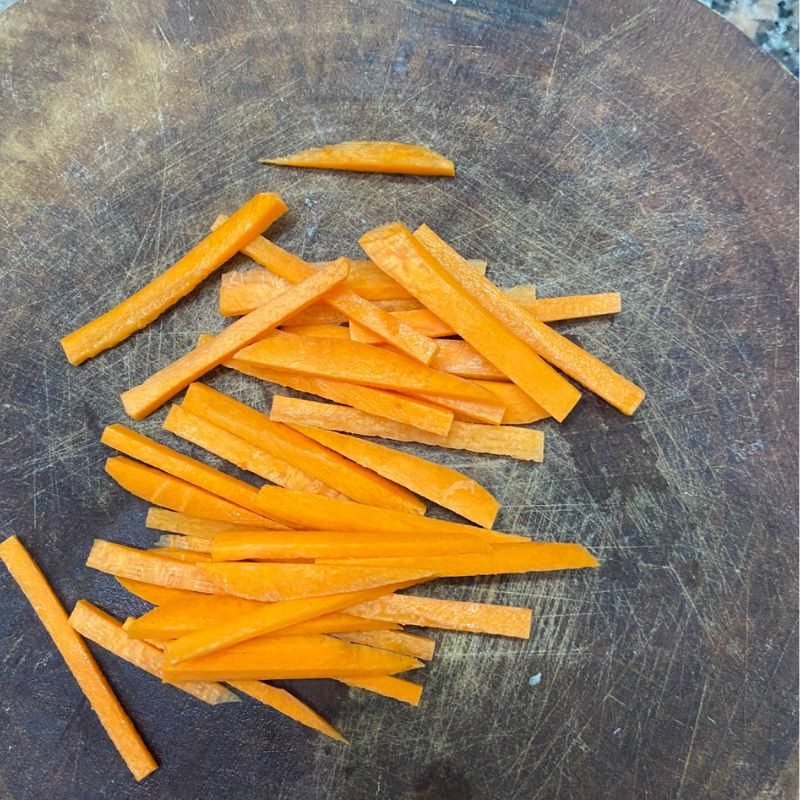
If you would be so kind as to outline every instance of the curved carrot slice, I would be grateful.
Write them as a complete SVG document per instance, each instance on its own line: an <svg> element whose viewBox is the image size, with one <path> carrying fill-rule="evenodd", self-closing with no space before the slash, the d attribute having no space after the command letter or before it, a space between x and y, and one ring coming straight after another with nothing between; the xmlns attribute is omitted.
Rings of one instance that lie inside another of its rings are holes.
<svg viewBox="0 0 800 800"><path fill-rule="evenodd" d="M257 194L246 203L221 226L209 234L182 258L157 278L111 310L61 339L61 344L70 363L77 365L124 340L133 333L147 325L191 291L210 274L229 259L247 243L262 232L288 209L278 194Z"/></svg>
<svg viewBox="0 0 800 800"><path fill-rule="evenodd" d="M481 380L476 382L496 395L503 404L505 411L502 420L502 425L513 425L528 424L542 420L550 416L544 409L517 386L511 382Z"/></svg>
<svg viewBox="0 0 800 800"><path fill-rule="evenodd" d="M391 141L349 141L306 150L285 157L260 159L262 163L287 166L366 172L395 173L422 175L435 175L454 176L455 170L453 162L441 155L423 146Z"/></svg>
<svg viewBox="0 0 800 800"><path fill-rule="evenodd" d="M137 781L141 780L158 767L157 763L142 740L133 723L126 713L84 641L70 625L65 611L39 567L16 536L12 536L0 543L0 557L38 616L112 742Z"/></svg>
<svg viewBox="0 0 800 800"><path fill-rule="evenodd" d="M375 631L351 632L334 635L343 640L374 647L412 656L427 662L433 658L436 643L434 639L400 631L389 631L373 630Z"/></svg>
<svg viewBox="0 0 800 800"><path fill-rule="evenodd" d="M348 686L362 689L406 703L416 707L420 701L423 687L408 680L388 675L384 676L364 677L359 678L353 677L337 679Z"/></svg>

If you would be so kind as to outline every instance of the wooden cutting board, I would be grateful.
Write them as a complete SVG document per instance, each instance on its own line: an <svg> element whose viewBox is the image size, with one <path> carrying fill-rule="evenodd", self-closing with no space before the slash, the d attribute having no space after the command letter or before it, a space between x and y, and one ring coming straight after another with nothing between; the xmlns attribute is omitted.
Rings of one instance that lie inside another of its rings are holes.
<svg viewBox="0 0 800 800"><path fill-rule="evenodd" d="M739 33L693 0L471 2L262 2L28 0L1 15L0 228L3 312L0 318L2 483L2 532L22 536L68 606L85 596L120 616L142 610L109 579L82 566L93 536L148 546L143 504L123 494L103 473L102 426L124 419L117 394L188 348L199 331L219 329L215 278L145 331L79 369L67 365L56 339L137 289L199 238L219 211L230 211L256 190L279 191L292 209L271 233L283 246L312 260L359 253L354 240L369 227L394 219L428 223L470 256L487 258L499 284L534 281L543 295L620 289L625 307L619 317L565 327L578 341L647 388L649 400L631 420L588 395L565 425L544 424L548 449L544 466L449 452L435 455L484 482L504 503L498 528L584 542L604 561L593 574L447 581L435 595L533 606L536 624L529 643L442 633L419 710L338 686L308 683L298 691L346 733L352 745L339 747L251 702L214 709L199 706L101 651L99 659L163 766L136 788L7 573L0 574L0 796L14 798L474 798L780 798L792 795L796 718L796 115L797 83ZM259 166L256 158L353 137L422 141L456 160L455 180L299 171ZM266 404L268 389L221 373L211 383ZM163 412L139 427L157 433Z"/></svg>

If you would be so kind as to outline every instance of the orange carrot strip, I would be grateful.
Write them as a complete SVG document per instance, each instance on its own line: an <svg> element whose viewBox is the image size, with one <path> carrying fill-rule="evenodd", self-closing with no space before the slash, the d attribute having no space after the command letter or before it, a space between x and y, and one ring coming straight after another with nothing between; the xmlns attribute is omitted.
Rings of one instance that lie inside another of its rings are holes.
<svg viewBox="0 0 800 800"><path fill-rule="evenodd" d="M241 529L245 526L192 516L162 508L150 507L148 511L145 523L148 528L168 532L207 539L211 539L218 533L225 531Z"/></svg>
<svg viewBox="0 0 800 800"><path fill-rule="evenodd" d="M489 281L475 274L458 254L424 225L414 235L435 257L445 267L452 277L473 299L480 298L480 302L518 337L538 353L543 358L624 413L631 415L644 399L644 391L599 360L512 303ZM535 400L548 411L552 411L542 399L532 395Z"/></svg>
<svg viewBox="0 0 800 800"><path fill-rule="evenodd" d="M208 596L193 591L167 587L135 580L119 576L115 576L118 583L132 594L137 597L153 605L158 605Z"/></svg>
<svg viewBox="0 0 800 800"><path fill-rule="evenodd" d="M516 385L510 382L494 381L476 381L480 385L492 392L503 403L505 410L502 420L502 425L516 425L533 423L549 417L548 413Z"/></svg>
<svg viewBox="0 0 800 800"><path fill-rule="evenodd" d="M505 455L524 460L542 461L544 436L541 431L507 426L478 425L461 422L454 422L447 436L436 436L407 425L366 413L354 408L274 395L269 418L289 424L298 424L355 434L478 452Z"/></svg>
<svg viewBox="0 0 800 800"><path fill-rule="evenodd" d="M520 304L541 322L547 322L576 319L618 313L621 309L621 295L615 292L584 295L566 296L547 298L541 298L529 303Z"/></svg>
<svg viewBox="0 0 800 800"><path fill-rule="evenodd" d="M271 454L321 480L328 486L358 502L420 514L425 512L425 505L405 489L354 463L283 424L270 421L267 416L228 396L201 384L193 384L186 393L183 407L233 434L261 447Z"/></svg>
<svg viewBox="0 0 800 800"><path fill-rule="evenodd" d="M405 311L391 312L394 317L431 338L438 338L455 335L453 329L427 309L422 308ZM359 323L351 321L349 325L349 337L355 341L368 344L381 344L382 340Z"/></svg>
<svg viewBox="0 0 800 800"><path fill-rule="evenodd" d="M288 156L261 159L261 163L297 167L368 172L397 173L419 175L437 175L452 176L456 174L453 162L441 155L423 146L391 141L348 141L301 151Z"/></svg>
<svg viewBox="0 0 800 800"><path fill-rule="evenodd" d="M253 486L159 443L120 424L106 426L101 439L102 443L163 472L194 485L255 514L261 513L253 502L258 490Z"/></svg>
<svg viewBox="0 0 800 800"><path fill-rule="evenodd" d="M158 767L157 763L146 747L134 725L121 705L84 641L70 625L65 611L39 567L16 536L11 536L0 543L0 557L39 618L114 745L137 781L141 780Z"/></svg>
<svg viewBox="0 0 800 800"><path fill-rule="evenodd" d="M491 551L489 544L476 536L467 536L462 533L452 534L442 534L390 533L354 531L297 531L290 534L279 533L274 535L253 531L220 533L211 544L213 561L308 559L327 557L356 558L391 555L441 555Z"/></svg>
<svg viewBox="0 0 800 800"><path fill-rule="evenodd" d="M73 628L85 638L90 640L122 659L136 666L140 669L160 679L162 675L163 656L158 648L148 643L130 638L118 620L85 600L78 600L69 618L69 622ZM175 684L175 688L179 689L211 705L240 701L238 696L219 683L209 682L188 682Z"/></svg>
<svg viewBox="0 0 800 800"><path fill-rule="evenodd" d="M321 325L284 325L280 327L282 331L302 336L308 336L320 338L350 338L349 327L340 325ZM381 338L377 337L378 342L384 342Z"/></svg>
<svg viewBox="0 0 800 800"><path fill-rule="evenodd" d="M514 607L405 595L391 594L349 609L349 613L401 624L506 636L525 639L530 637L532 611L527 608Z"/></svg>
<svg viewBox="0 0 800 800"><path fill-rule="evenodd" d="M453 412L455 417L459 419L494 425L499 425L502 421L505 414L505 408L494 394L491 402L479 402L458 398L439 396L428 393L416 392L413 396L426 402L434 403ZM476 381L471 381L475 386L480 384Z"/></svg>
<svg viewBox="0 0 800 800"><path fill-rule="evenodd" d="M260 307L234 322L214 338L194 348L135 387L122 393L121 398L126 413L134 419L140 419L147 416L180 391L244 347L252 343L299 311L305 308L344 282L349 270L346 259L340 259L325 270L315 273L307 279L288 289L273 301Z"/></svg>
<svg viewBox="0 0 800 800"><path fill-rule="evenodd" d="M169 534L165 534L160 536L157 542L158 547L164 549L177 549L197 553L211 553L212 544L211 540L207 538L183 535Z"/></svg>
<svg viewBox="0 0 800 800"><path fill-rule="evenodd" d="M246 679L265 680L355 677L395 674L424 666L423 662L408 656L345 642L329 636L279 636L275 635L249 640L221 651L173 665L166 661L164 667L164 679L169 682L192 680L215 680L230 681Z"/></svg>
<svg viewBox="0 0 800 800"><path fill-rule="evenodd" d="M439 349L432 360L430 367L463 377L490 380L506 380L505 374L499 370L466 341L446 339L439 342Z"/></svg>
<svg viewBox="0 0 800 800"><path fill-rule="evenodd" d="M334 497L344 497L317 478L312 476L261 448L181 406L173 405L163 423L164 429L212 453L242 469L253 473L264 479L283 487L323 494Z"/></svg>
<svg viewBox="0 0 800 800"><path fill-rule="evenodd" d="M183 562L192 563L196 563L199 561L211 561L210 553L203 553L184 549L170 548L161 546L150 548L145 551L161 557Z"/></svg>
<svg viewBox="0 0 800 800"><path fill-rule="evenodd" d="M260 681L247 680L229 681L231 687L272 708L282 714L337 741L347 743L345 737L316 712L303 702L286 690Z"/></svg>
<svg viewBox="0 0 800 800"><path fill-rule="evenodd" d="M339 681L349 686L366 690L409 704L416 707L420 701L423 687L410 681L389 675L359 678L340 678Z"/></svg>
<svg viewBox="0 0 800 800"><path fill-rule="evenodd" d="M334 634L338 638L355 643L412 656L424 661L430 661L433 657L436 643L434 639L400 631L387 631L373 630L375 631L353 632Z"/></svg>
<svg viewBox="0 0 800 800"><path fill-rule="evenodd" d="M499 508L499 503L485 488L469 477L448 467L379 444L366 441L344 434L302 425L294 424L294 428L323 445L428 499L485 528L492 528Z"/></svg>
<svg viewBox="0 0 800 800"><path fill-rule="evenodd" d="M258 194L249 200L221 226L207 236L174 265L134 294L109 311L61 339L61 344L70 363L76 365L119 343L154 320L188 293L288 209L277 194Z"/></svg>
<svg viewBox="0 0 800 800"><path fill-rule="evenodd" d="M215 583L207 578L194 564L185 563L103 540L95 539L86 562L87 567L115 576L177 589L182 589L209 594L218 592Z"/></svg>
<svg viewBox="0 0 800 800"><path fill-rule="evenodd" d="M447 322L470 344L557 419L562 421L578 401L581 394L536 354L479 301L475 299L405 226L400 223L394 223L369 232L359 240L362 247L380 267L408 289L440 318ZM507 303L516 308L514 303L497 290ZM475 275L475 279L489 283L485 278Z"/></svg>

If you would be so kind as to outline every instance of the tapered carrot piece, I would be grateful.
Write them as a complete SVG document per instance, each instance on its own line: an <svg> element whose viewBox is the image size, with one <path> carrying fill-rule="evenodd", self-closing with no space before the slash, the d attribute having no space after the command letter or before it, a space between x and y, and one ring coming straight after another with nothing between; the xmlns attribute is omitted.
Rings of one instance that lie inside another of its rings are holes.
<svg viewBox="0 0 800 800"><path fill-rule="evenodd" d="M339 681L351 687L359 688L397 700L418 707L421 697L423 687L408 680L386 675L386 676L339 678Z"/></svg>
<svg viewBox="0 0 800 800"><path fill-rule="evenodd" d="M321 596L300 598L265 604L248 612L184 635L166 645L165 652L168 660L174 664L211 653L272 632L312 619L391 592L387 587L376 590L355 591Z"/></svg>
<svg viewBox="0 0 800 800"><path fill-rule="evenodd" d="M282 331L302 336L309 336L319 338L340 338L345 339L350 338L349 328L341 325L284 325L280 327ZM383 341L379 336L377 340L382 343Z"/></svg>
<svg viewBox="0 0 800 800"><path fill-rule="evenodd" d="M391 594L347 610L352 614L408 625L505 636L526 639L530 637L532 610L525 608L431 598L409 595Z"/></svg>
<svg viewBox="0 0 800 800"><path fill-rule="evenodd" d="M522 307L531 313L539 322L549 322L584 318L617 313L621 310L621 295L615 292L579 295L546 298L541 298L529 303L521 303Z"/></svg>
<svg viewBox="0 0 800 800"><path fill-rule="evenodd" d="M127 455L177 478L192 484L255 514L261 513L254 502L257 491L256 487L213 468L206 464L176 451L128 428L119 424L106 426L101 438L102 443Z"/></svg>
<svg viewBox="0 0 800 800"><path fill-rule="evenodd" d="M491 551L490 544L476 536L468 536L462 533L450 534L387 533L355 531L297 531L290 534L278 533L274 535L253 531L221 533L215 537L211 547L213 561L308 559L328 557L356 558L391 555L401 556L429 554L441 555Z"/></svg>
<svg viewBox="0 0 800 800"><path fill-rule="evenodd" d="M312 598L424 581L430 574L423 570L406 570L362 568L348 564L344 567L300 563L202 562L197 567L218 593L262 601L279 601Z"/></svg>
<svg viewBox="0 0 800 800"><path fill-rule="evenodd" d="M439 348L431 362L431 367L436 369L463 377L490 380L506 380L505 374L484 357L471 345L467 341L446 339L439 342Z"/></svg>
<svg viewBox="0 0 800 800"><path fill-rule="evenodd" d="M337 741L347 743L345 737L316 712L303 702L286 690L260 681L248 680L229 681L231 687L274 709L280 713Z"/></svg>
<svg viewBox="0 0 800 800"><path fill-rule="evenodd" d="M183 407L231 433L259 446L290 464L312 475L342 494L359 502L421 514L425 511L425 505L405 489L354 463L283 424L270 421L267 416L228 396L202 384L193 384L186 393Z"/></svg>
<svg viewBox="0 0 800 800"><path fill-rule="evenodd" d="M454 449L509 456L523 460L542 461L544 436L541 431L507 426L479 425L461 422L454 422L447 436L436 436L407 425L366 413L354 408L287 397L273 396L270 418L289 424L305 425L323 429L408 442L414 442Z"/></svg>
<svg viewBox="0 0 800 800"><path fill-rule="evenodd" d="M208 539L212 539L218 533L231 530L244 529L252 529L245 526L192 516L162 508L151 507L148 511L145 523L148 528L167 532Z"/></svg>
<svg viewBox="0 0 800 800"><path fill-rule="evenodd" d="M88 567L122 578L128 578L136 581L155 584L166 587L204 593L218 593L217 585L198 570L197 566L163 557L140 550L102 540L95 539L86 562Z"/></svg>
<svg viewBox="0 0 800 800"><path fill-rule="evenodd" d="M164 679L169 682L192 680L271 680L351 677L361 677L401 673L424 666L423 662L409 656L349 643L325 635L291 636L279 636L275 635L249 640L221 651L173 665L166 661L164 667Z"/></svg>
<svg viewBox="0 0 800 800"><path fill-rule="evenodd" d="M115 655L160 679L162 675L163 657L161 651L156 647L148 643L130 638L118 620L85 600L79 600L68 620L73 628L85 638L94 642ZM239 697L219 683L209 682L188 682L175 684L175 688L179 689L211 705L239 701Z"/></svg>
<svg viewBox="0 0 800 800"><path fill-rule="evenodd" d="M485 528L491 528L499 509L499 503L486 489L469 477L450 468L386 446L356 438L349 435L302 425L293 425L295 429L325 446L395 482Z"/></svg>
<svg viewBox="0 0 800 800"><path fill-rule="evenodd" d="M208 596L198 592L162 586L119 576L115 576L118 583L133 595L153 605L158 605Z"/></svg>
<svg viewBox="0 0 800 800"><path fill-rule="evenodd" d="M183 549L172 548L164 546L159 546L150 548L145 551L161 557L183 562L192 563L196 563L200 561L211 561L210 554Z"/></svg>
<svg viewBox="0 0 800 800"><path fill-rule="evenodd" d="M413 396L426 402L434 403L454 413L455 418L464 420L493 425L500 425L505 415L505 409L496 394L492 393L492 400L488 402L449 397L422 392L415 392ZM475 385L480 385L480 381L470 381Z"/></svg>
<svg viewBox="0 0 800 800"><path fill-rule="evenodd" d="M414 235L448 271L453 278L473 299L480 298L480 302L518 337L532 348L543 358L624 413L630 415L636 410L644 398L644 391L599 360L512 303L489 281L475 274L458 254L426 226L422 226ZM546 410L553 412L539 397L533 396Z"/></svg>
<svg viewBox="0 0 800 800"><path fill-rule="evenodd" d="M481 380L476 382L496 395L503 404L505 409L502 421L502 425L516 425L533 423L549 417L548 413L516 385L510 382Z"/></svg>
<svg viewBox="0 0 800 800"><path fill-rule="evenodd" d="M242 469L253 473L264 479L283 487L323 494L334 497L344 496L317 478L312 476L261 448L181 406L172 406L163 423L164 429L199 446Z"/></svg>
<svg viewBox="0 0 800 800"><path fill-rule="evenodd" d="M424 661L430 661L433 657L436 643L434 639L400 631L389 631L373 630L375 631L353 632L335 634L336 637L347 641L412 656Z"/></svg>
<svg viewBox="0 0 800 800"><path fill-rule="evenodd" d="M276 333L240 351L235 358L255 365L284 371L304 373L334 380L341 380L408 393L421 392L493 404L497 399L486 391L463 379L432 369L390 350L346 340L330 339L308 339L284 333Z"/></svg>
<svg viewBox="0 0 800 800"><path fill-rule="evenodd" d="M454 176L455 168L452 161L424 146L388 141L349 141L305 150L285 157L260 159L262 163L287 166L366 172L397 173L419 175L435 175Z"/></svg>
<svg viewBox="0 0 800 800"><path fill-rule="evenodd" d="M188 552L203 553L207 554L211 553L212 541L207 538L183 535L171 534L164 534L159 537L157 544L158 547L164 549L175 549L184 550Z"/></svg>
<svg viewBox="0 0 800 800"><path fill-rule="evenodd" d="M265 486L259 492L258 502L286 521L308 530L337 530L391 533L444 534L463 534L479 537L492 545L517 541L528 541L525 537L495 532L472 526L408 514L392 510L366 506L361 504L273 487Z"/></svg>
<svg viewBox="0 0 800 800"><path fill-rule="evenodd" d="M421 308L404 311L391 312L395 318L402 321L427 336L433 338L439 338L447 336L453 336L455 333L449 325L438 318L429 309ZM351 321L349 327L349 336L355 341L370 344L381 344L382 340L358 322Z"/></svg>
<svg viewBox="0 0 800 800"><path fill-rule="evenodd" d="M339 287L327 294L323 302L349 318L355 319L414 359L426 364L435 352L437 347L436 342L397 320L388 312L356 294L346 287ZM311 265L262 237L254 237L241 251L266 268L293 284L308 279L318 271ZM223 224L218 216L216 224Z"/></svg>
<svg viewBox="0 0 800 800"><path fill-rule="evenodd" d="M65 611L39 567L16 536L11 536L0 543L0 558L30 603L96 714L109 737L137 781L141 780L158 767L156 763L90 652L84 641L70 625Z"/></svg>
<svg viewBox="0 0 800 800"><path fill-rule="evenodd" d="M61 339L61 344L70 363L77 365L124 340L133 333L149 324L188 293L288 209L277 194L257 194L246 203L221 226L208 235L182 258L158 277L111 310Z"/></svg>
<svg viewBox="0 0 800 800"><path fill-rule="evenodd" d="M301 310L307 307L345 281L349 270L346 259L341 259L324 270L311 275L307 279L288 289L273 301L262 306L237 320L212 339L197 346L172 363L158 371L141 384L123 393L121 399L126 412L134 419L142 419L194 381Z"/></svg>
<svg viewBox="0 0 800 800"><path fill-rule="evenodd" d="M481 553L444 556L393 557L354 559L317 559L316 563L346 566L373 566L377 568L385 568L429 570L438 577L451 577L578 569L598 566L599 562L582 545L566 542L527 542L496 546L491 553ZM206 562L200 565L201 569L213 567L211 563Z"/></svg>

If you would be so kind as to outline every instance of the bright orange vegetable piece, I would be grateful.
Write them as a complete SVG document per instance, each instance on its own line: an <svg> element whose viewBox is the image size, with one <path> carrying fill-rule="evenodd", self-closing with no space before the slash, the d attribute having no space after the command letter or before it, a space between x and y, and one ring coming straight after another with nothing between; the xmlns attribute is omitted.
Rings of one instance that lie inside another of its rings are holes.
<svg viewBox="0 0 800 800"><path fill-rule="evenodd" d="M145 552L149 552L161 557L183 562L194 563L201 561L211 561L210 554L183 549L172 548L163 546L157 546L146 550Z"/></svg>
<svg viewBox="0 0 800 800"><path fill-rule="evenodd" d="M158 767L157 763L142 740L133 723L121 705L84 641L70 625L65 611L39 567L16 536L11 536L0 543L0 557L39 618L114 745L137 781L141 780Z"/></svg>
<svg viewBox="0 0 800 800"><path fill-rule="evenodd" d="M338 678L339 681L351 687L359 688L403 702L416 707L420 701L423 687L408 680L386 675L386 676Z"/></svg>
<svg viewBox="0 0 800 800"><path fill-rule="evenodd" d="M447 436L436 436L407 425L366 413L354 408L281 396L273 396L270 418L289 424L296 424L360 435L433 445L447 448L509 456L524 460L542 461L544 436L540 431L508 426L477 425L463 422L454 422ZM518 390L513 384L504 384Z"/></svg>
<svg viewBox="0 0 800 800"><path fill-rule="evenodd" d="M118 583L132 594L137 597L153 605L158 605L208 596L198 592L162 586L119 576L115 576Z"/></svg>
<svg viewBox="0 0 800 800"><path fill-rule="evenodd" d="M450 339L444 339L439 342L439 348L431 362L430 367L462 377L489 380L506 380L506 376L466 341Z"/></svg>
<svg viewBox="0 0 800 800"><path fill-rule="evenodd" d="M503 404L505 409L502 421L502 425L516 425L533 423L549 417L548 413L516 385L509 382L480 380L475 382L494 393Z"/></svg>
<svg viewBox="0 0 800 800"><path fill-rule="evenodd" d="M160 536L157 543L157 547L163 549L172 549L183 550L190 552L207 554L211 553L212 543L209 538L200 537L177 534L165 534Z"/></svg>
<svg viewBox="0 0 800 800"><path fill-rule="evenodd" d="M433 338L438 338L455 335L453 329L427 309L422 308L403 311L390 312L395 318L402 321L427 336ZM381 344L382 340L359 323L351 321L349 325L349 336L355 341L370 344Z"/></svg>
<svg viewBox="0 0 800 800"><path fill-rule="evenodd" d="M137 292L109 311L61 339L61 344L70 363L77 365L125 339L154 320L192 290L210 274L228 260L248 242L263 231L288 209L277 194L257 194L246 203L221 226L207 236L174 265Z"/></svg>
<svg viewBox="0 0 800 800"><path fill-rule="evenodd" d="M311 275L307 279L288 289L274 300L258 308L237 320L216 336L191 350L175 361L155 373L141 384L123 393L121 399L126 412L134 419L140 419L148 415L191 383L301 310L307 307L345 281L349 270L346 259L341 259L324 270Z"/></svg>
<svg viewBox="0 0 800 800"><path fill-rule="evenodd" d="M505 408L495 393L491 393L493 398L489 402L469 400L458 398L439 396L423 392L416 392L413 396L427 402L434 403L453 412L456 418L493 425L500 425L505 415ZM473 385L480 386L480 381L471 381Z"/></svg>
<svg viewBox="0 0 800 800"><path fill-rule="evenodd" d="M306 150L291 155L278 158L261 158L262 163L288 166L366 172L397 173L419 175L435 175L454 176L455 170L453 162L441 155L423 146L391 141L349 141Z"/></svg>
<svg viewBox="0 0 800 800"><path fill-rule="evenodd" d="M162 508L152 507L148 511L145 524L147 528L195 537L200 537L211 540L218 533L231 530L245 529L245 526L192 516Z"/></svg>
<svg viewBox="0 0 800 800"><path fill-rule="evenodd" d="M432 660L435 649L435 640L430 638L408 633L402 631L372 630L374 631L352 632L335 634L337 638L347 641L412 656L424 661Z"/></svg>
<svg viewBox="0 0 800 800"><path fill-rule="evenodd" d="M296 335L320 338L341 338L346 339L351 337L348 326L327 324L328 325L319 324L317 325L285 325L280 327L282 331ZM382 338L378 337L378 341L383 342Z"/></svg>

